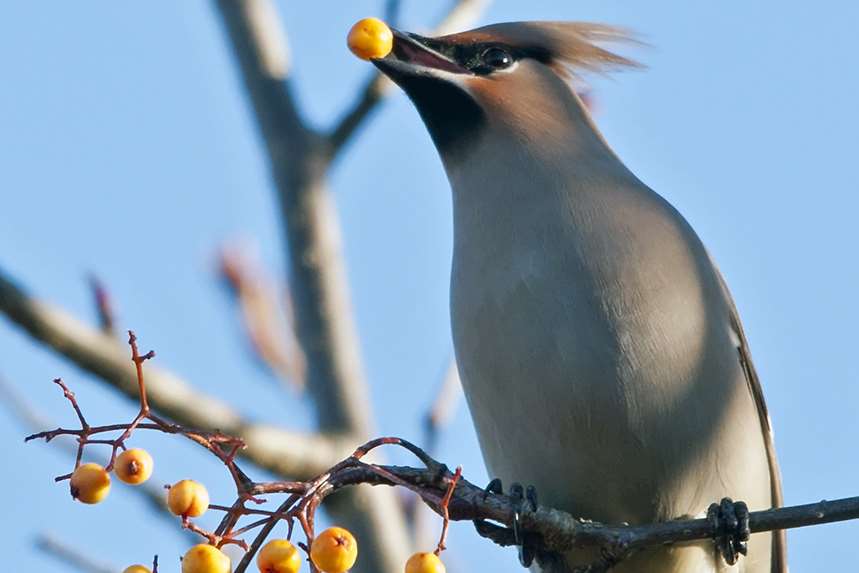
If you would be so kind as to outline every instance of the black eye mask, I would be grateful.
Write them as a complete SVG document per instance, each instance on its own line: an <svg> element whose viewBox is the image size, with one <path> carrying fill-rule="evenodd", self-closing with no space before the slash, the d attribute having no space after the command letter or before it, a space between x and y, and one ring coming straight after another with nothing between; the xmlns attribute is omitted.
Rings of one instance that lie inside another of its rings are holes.
<svg viewBox="0 0 859 573"><path fill-rule="evenodd" d="M490 42L483 42L468 44L451 44L443 41L411 34L410 36L422 44L456 62L464 68L476 75L488 75L496 71L508 68L514 63L524 58L531 58L544 63L552 60L545 50L516 48L505 44Z"/></svg>

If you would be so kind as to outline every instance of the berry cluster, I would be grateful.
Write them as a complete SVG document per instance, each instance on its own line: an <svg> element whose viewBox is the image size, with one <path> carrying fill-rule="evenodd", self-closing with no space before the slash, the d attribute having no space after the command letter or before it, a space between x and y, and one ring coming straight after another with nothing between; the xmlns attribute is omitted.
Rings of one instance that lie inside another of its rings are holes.
<svg viewBox="0 0 859 573"><path fill-rule="evenodd" d="M80 422L81 429L58 429L30 435L27 440L41 438L49 441L58 436L71 435L77 437L78 447L75 468L72 473L57 477L56 482L68 479L72 498L83 503L96 504L106 499L110 490L112 472L123 484L138 485L145 483L153 475L154 459L145 449L125 447L135 430L154 430L170 434L179 434L205 447L224 463L236 485L237 498L231 506L212 505L205 485L190 479L183 479L167 487L167 509L181 519L182 526L202 536L207 541L190 548L181 560L181 573L229 573L233 570L231 560L222 550L224 544L240 545L247 552L234 571L244 573L255 557L259 573L297 573L306 559L312 573L347 573L358 559L358 542L347 529L332 527L315 536L313 525L315 511L325 497L340 487L355 483L341 477L356 469L368 471L380 483L402 485L421 493L382 467L361 462L361 458L373 449L386 444L399 445L414 453L426 463L430 458L415 446L397 438L380 438L367 443L324 474L309 482L253 482L236 464L235 457L244 446L242 440L214 432L192 430L166 421L151 411L148 404L142 366L155 353L139 354L134 334L130 332L129 342L137 372L141 408L131 423L102 426L89 426L73 392L59 379L55 380L74 409ZM458 470L449 478L439 475L439 479L446 482L443 496L428 492L444 519L441 537L435 552L414 554L405 565L405 573L445 573L445 568L438 556L443 549L449 523L448 506L462 472ZM302 526L307 542L295 544L289 539L267 539L272 528L278 521L287 521L290 539L295 520ZM85 446L94 444L106 445L112 448L109 462L105 466L95 463L81 463ZM224 516L216 531L206 531L191 521L211 509L225 512ZM290 494L287 500L276 512L249 507L246 503L263 504L259 494ZM127 567L123 573L157 573L158 561L156 556L152 569L138 564ZM262 529L250 546L240 536L257 528ZM253 515L264 517L237 529L240 518ZM116 439L93 438L107 432L121 432Z"/></svg>

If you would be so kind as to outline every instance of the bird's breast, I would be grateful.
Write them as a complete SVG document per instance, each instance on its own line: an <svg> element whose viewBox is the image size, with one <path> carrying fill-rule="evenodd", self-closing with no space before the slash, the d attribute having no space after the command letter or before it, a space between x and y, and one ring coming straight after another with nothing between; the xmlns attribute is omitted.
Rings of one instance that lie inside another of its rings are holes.
<svg viewBox="0 0 859 573"><path fill-rule="evenodd" d="M698 386L702 370L729 355L710 343L713 289L706 255L682 220L674 221L659 202L612 207L624 217L606 216L601 210L605 197L595 203L573 206L562 202L550 207L537 203L529 210L503 208L492 215L486 207L468 217L494 217L493 224L485 221L456 229L451 290L452 325L457 359L486 462L492 473L503 478L543 485L551 501L569 507L569 483L576 483L576 508L593 499L598 505L581 514L624 520L651 516L660 478L669 479L685 461L690 441L716 423L687 406L718 397L721 388Z"/></svg>

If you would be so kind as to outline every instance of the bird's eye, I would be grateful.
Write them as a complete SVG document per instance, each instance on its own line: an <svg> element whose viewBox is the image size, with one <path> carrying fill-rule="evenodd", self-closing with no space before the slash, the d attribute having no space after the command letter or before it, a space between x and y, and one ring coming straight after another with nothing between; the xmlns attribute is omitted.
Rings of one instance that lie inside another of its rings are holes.
<svg viewBox="0 0 859 573"><path fill-rule="evenodd" d="M508 52L501 48L497 47L491 47L482 52L481 59L484 65L495 70L505 69L512 65L514 61L512 56Z"/></svg>

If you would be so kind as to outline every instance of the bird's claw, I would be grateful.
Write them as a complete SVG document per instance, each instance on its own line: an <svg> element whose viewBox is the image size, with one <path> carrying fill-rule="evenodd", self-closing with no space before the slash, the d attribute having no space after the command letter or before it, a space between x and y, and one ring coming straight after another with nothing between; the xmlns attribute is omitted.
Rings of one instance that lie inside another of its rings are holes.
<svg viewBox="0 0 859 573"><path fill-rule="evenodd" d="M535 558L536 550L532 543L533 539L529 539L521 524L523 512L527 510L536 511L538 506L536 489L532 486L525 487L515 482L510 488L508 494L513 503L514 509L512 530L514 543L518 548L519 562L525 567L529 567ZM499 532L497 527L482 520L477 520L473 523L479 534L492 539L497 539ZM484 501L491 495L499 495L503 494L502 480L495 478L484 489L483 497Z"/></svg>
<svg viewBox="0 0 859 573"><path fill-rule="evenodd" d="M729 498L723 498L720 503L712 503L708 509L707 518L712 525L713 536L719 551L722 556L729 565L734 565L737 561L740 554L746 555L748 550L747 542L750 536L749 515L749 509L745 502L739 501L735 502Z"/></svg>
<svg viewBox="0 0 859 573"><path fill-rule="evenodd" d="M503 492L502 481L498 478L493 478L487 485L484 489L483 498L484 503L490 494L501 495Z"/></svg>
<svg viewBox="0 0 859 573"><path fill-rule="evenodd" d="M519 560L523 567L529 567L533 562L535 555L534 548L526 541L524 532L521 525L522 513L526 506L526 502L530 511L537 511L537 495L536 490L532 485L525 488L519 483L515 483L510 486L509 495L512 499L514 505L513 524L513 528L514 537L518 550Z"/></svg>

